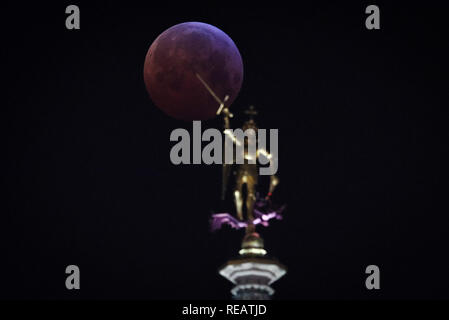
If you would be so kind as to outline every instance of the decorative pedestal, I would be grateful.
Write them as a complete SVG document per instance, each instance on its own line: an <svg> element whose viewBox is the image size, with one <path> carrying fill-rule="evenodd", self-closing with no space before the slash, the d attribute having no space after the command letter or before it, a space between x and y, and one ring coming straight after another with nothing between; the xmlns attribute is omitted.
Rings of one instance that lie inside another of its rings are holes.
<svg viewBox="0 0 449 320"><path fill-rule="evenodd" d="M239 258L228 261L219 271L221 275L236 285L231 291L234 300L269 300L274 292L270 285L286 274L286 267L281 264L275 259L265 258L266 252L263 247L263 241L256 232L246 235L242 243L242 247Z"/></svg>

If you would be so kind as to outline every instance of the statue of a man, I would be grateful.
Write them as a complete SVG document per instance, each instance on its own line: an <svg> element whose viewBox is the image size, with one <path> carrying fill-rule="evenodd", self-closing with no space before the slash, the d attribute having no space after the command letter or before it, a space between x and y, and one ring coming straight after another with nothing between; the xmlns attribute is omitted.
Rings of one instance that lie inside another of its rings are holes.
<svg viewBox="0 0 449 320"><path fill-rule="evenodd" d="M243 158L244 162L241 164L235 164L235 177L236 177L233 194L236 210L237 218L241 221L246 221L248 224L247 232L254 232L255 228L254 224L252 223L254 219L254 207L256 200L256 189L258 182L258 175L257 159L250 159L255 156L249 152L248 143L248 139L244 137L242 141L234 140L234 144L243 144ZM256 113L253 106L251 106L245 113L250 115L250 119L245 122L242 128L244 132L247 130L254 130L254 144L257 131L257 126L253 118ZM271 195L279 181L275 175L270 176L270 186L267 196L267 200ZM271 156L265 149L257 148L255 154L256 158L263 156L271 160ZM243 188L246 187L246 199L243 199ZM246 211L246 219L244 216L244 211ZM222 178L227 179L225 175Z"/></svg>

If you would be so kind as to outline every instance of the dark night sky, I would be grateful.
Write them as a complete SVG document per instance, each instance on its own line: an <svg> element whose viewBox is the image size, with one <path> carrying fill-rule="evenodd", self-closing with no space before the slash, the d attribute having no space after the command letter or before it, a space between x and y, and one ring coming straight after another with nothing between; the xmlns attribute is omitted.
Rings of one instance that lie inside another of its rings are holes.
<svg viewBox="0 0 449 320"><path fill-rule="evenodd" d="M174 166L169 162L170 132L177 127L191 128L191 124L170 119L153 105L144 87L142 71L147 48L160 33L172 25L187 21L202 21L219 27L233 39L242 54L245 71L243 89L232 107L237 115L251 103L261 112L257 119L261 128L279 128L281 182L275 200L289 204L284 220L259 229L269 252L290 268L287 275L274 285L277 299L334 299L449 298L447 163L448 136L447 85L443 86L443 62L446 58L445 12L442 7L378 3L381 11L381 30L366 31L364 8L371 3L340 4L329 2L288 7L227 5L212 7L159 7L150 2L97 3L76 1L81 10L81 31L65 30L65 7L71 3L3 4L1 26L4 82L1 109L3 180L7 190L2 193L0 233L0 298L48 298L229 299L231 284L217 274L218 267L237 254L243 233L226 228L212 235L208 229L209 213L217 207L220 185L220 166ZM366 265L377 264L381 271L381 290L375 292L364 289ZM65 290L65 266L75 264L81 268L81 291ZM220 127L219 119L203 123L203 127Z"/></svg>

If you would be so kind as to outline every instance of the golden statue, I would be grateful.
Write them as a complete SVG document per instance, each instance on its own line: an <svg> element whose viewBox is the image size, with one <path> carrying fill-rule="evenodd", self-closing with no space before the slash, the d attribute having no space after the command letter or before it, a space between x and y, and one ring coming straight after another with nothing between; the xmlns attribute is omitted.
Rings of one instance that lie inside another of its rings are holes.
<svg viewBox="0 0 449 320"><path fill-rule="evenodd" d="M236 164L235 176L236 177L233 194L237 218L241 221L248 221L247 233L251 233L255 231L254 218L254 207L257 199L256 196L256 190L258 182L258 167L256 162L250 163L251 155L248 150L248 139L244 139L244 141L238 141L234 140L235 143L243 143L244 157L244 164ZM242 128L244 132L249 129L253 129L256 134L258 128L253 118L257 113L252 105L245 113L251 116L249 120L245 121ZM270 197L279 181L278 177L273 174L270 178L270 185L266 200ZM263 156L271 160L271 155L264 149L258 148L256 151L256 157ZM226 190L227 180L229 173L226 172L223 178L223 190L222 195L224 195ZM243 199L243 188L246 187L246 199ZM226 170L229 170L229 165L224 164L224 169L226 165ZM225 114L225 123L229 120ZM243 215L245 209L246 213L246 220ZM245 208L242 204L245 203Z"/></svg>
<svg viewBox="0 0 449 320"><path fill-rule="evenodd" d="M231 134L234 144L243 145L243 163L241 164L232 163L230 164L223 161L222 174L222 191L221 198L225 201L227 186L232 165L235 165L235 183L233 193L237 219L241 222L245 221L246 231L247 235L255 233L254 214L254 208L257 200L256 193L256 189L259 175L257 163L257 159L251 159L251 155L248 150L248 139L243 138L243 141L238 141L235 136ZM229 97L227 95L222 101L203 80L199 74L195 74L209 92L219 104L217 115L223 114L224 128L224 134L230 134L230 118L233 118L233 115L225 104ZM248 129L253 129L255 134L258 128L253 118L257 113L253 105L245 112L250 117L244 124L242 128L244 132ZM275 188L279 182L277 176L271 174L269 190L264 200L269 200ZM256 148L256 158L263 157L273 162L272 156L267 150L260 148ZM243 195L244 187L246 187L246 199L243 199ZM244 210L246 213L246 217L244 217ZM236 225L241 225L237 221ZM245 202L245 208L243 205Z"/></svg>

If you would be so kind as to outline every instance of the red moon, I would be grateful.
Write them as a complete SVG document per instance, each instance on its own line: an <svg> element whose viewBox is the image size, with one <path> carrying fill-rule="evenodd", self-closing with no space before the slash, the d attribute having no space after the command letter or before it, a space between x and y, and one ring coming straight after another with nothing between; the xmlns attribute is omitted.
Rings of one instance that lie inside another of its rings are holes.
<svg viewBox="0 0 449 320"><path fill-rule="evenodd" d="M219 104L196 76L197 72L222 101L225 95L229 95L228 106L235 100L241 87L243 79L243 64L241 56L235 44L229 36L219 29L211 25L198 22L186 22L171 27L158 36L151 45L146 56L144 66L144 81L151 98L156 105L168 115L177 119L189 121L196 120L205 120L215 117Z"/></svg>

